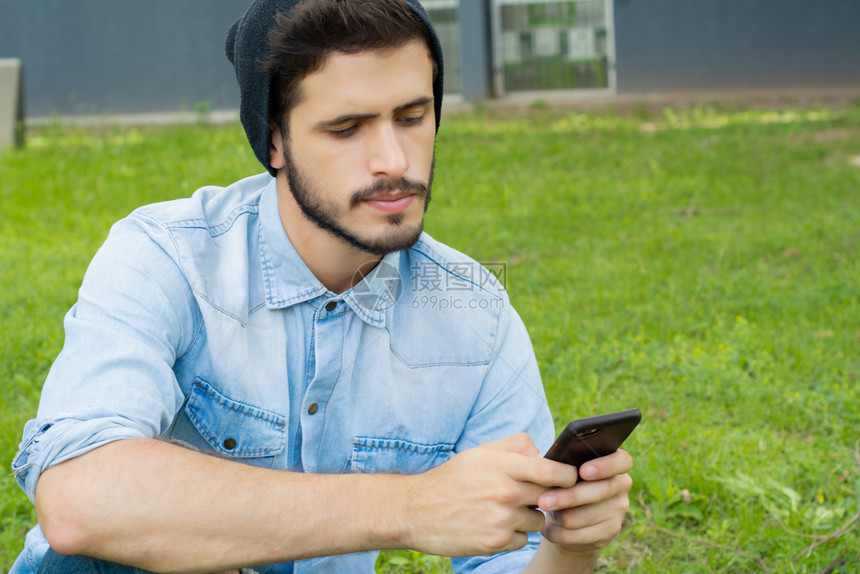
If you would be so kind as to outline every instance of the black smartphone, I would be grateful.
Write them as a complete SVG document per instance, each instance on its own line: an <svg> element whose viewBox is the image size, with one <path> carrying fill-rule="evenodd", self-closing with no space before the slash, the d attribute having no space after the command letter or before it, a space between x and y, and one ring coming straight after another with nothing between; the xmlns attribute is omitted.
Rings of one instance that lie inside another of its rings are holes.
<svg viewBox="0 0 860 574"><path fill-rule="evenodd" d="M614 453L632 432L641 420L641 413L639 409L634 408L627 410L584 418L572 421L560 434L544 457L572 465L578 469L587 461Z"/></svg>

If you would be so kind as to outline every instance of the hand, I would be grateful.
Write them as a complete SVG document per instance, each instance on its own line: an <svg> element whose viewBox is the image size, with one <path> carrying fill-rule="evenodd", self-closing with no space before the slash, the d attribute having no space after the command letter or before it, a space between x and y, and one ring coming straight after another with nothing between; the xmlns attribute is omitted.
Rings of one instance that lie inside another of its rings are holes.
<svg viewBox="0 0 860 574"><path fill-rule="evenodd" d="M579 553L594 552L607 544L619 534L625 514L629 508L628 494L632 485L632 480L628 473L633 463L629 454L622 449L613 454L586 463L581 467L582 481L573 487L548 491L539 496L539 506L548 513L547 523L542 532L545 539L555 544L562 550Z"/></svg>
<svg viewBox="0 0 860 574"><path fill-rule="evenodd" d="M527 532L537 532L545 526L544 514L533 508L548 488L571 488L577 481L575 468L544 459L527 434L519 434L484 444L459 454L435 469L414 477L409 493L410 501L407 507L411 519L407 543L409 547L428 553L449 556L487 555L520 548L527 543Z"/></svg>

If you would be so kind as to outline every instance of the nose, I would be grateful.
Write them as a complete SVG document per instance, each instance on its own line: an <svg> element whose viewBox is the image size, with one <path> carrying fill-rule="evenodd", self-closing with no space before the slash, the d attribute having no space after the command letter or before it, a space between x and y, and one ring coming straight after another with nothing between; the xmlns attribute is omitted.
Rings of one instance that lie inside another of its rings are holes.
<svg viewBox="0 0 860 574"><path fill-rule="evenodd" d="M384 122L375 130L372 140L368 166L371 173L374 177L400 178L404 175L409 167L409 160L406 150L396 127L390 123Z"/></svg>

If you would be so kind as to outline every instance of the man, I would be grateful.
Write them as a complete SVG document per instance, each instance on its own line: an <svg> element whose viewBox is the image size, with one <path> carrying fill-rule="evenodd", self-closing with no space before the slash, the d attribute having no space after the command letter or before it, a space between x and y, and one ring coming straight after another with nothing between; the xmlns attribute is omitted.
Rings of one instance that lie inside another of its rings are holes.
<svg viewBox="0 0 860 574"><path fill-rule="evenodd" d="M251 566L258 572L371 572L379 549L409 548L452 557L456 570L466 572L588 572L598 548L616 536L628 505L630 456L623 452L584 465L580 484L575 469L540 457L554 434L529 338L501 286L478 265L420 231L429 200L442 92L442 58L438 40L422 7L414 0L257 1L231 30L226 46L242 91L242 120L254 152L269 172L222 189L203 188L188 199L145 207L115 225L87 272L75 307L66 316L66 343L46 382L38 416L28 424L13 470L36 507L39 521L12 572L235 572ZM419 298L432 281L446 286L444 307Z"/></svg>

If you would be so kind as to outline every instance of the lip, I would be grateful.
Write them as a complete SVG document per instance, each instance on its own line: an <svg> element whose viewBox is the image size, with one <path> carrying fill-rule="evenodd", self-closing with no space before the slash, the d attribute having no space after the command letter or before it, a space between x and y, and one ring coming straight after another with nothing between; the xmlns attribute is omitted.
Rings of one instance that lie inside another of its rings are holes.
<svg viewBox="0 0 860 574"><path fill-rule="evenodd" d="M415 195L401 192L395 192L362 201L371 208L388 214L404 212L415 200Z"/></svg>

